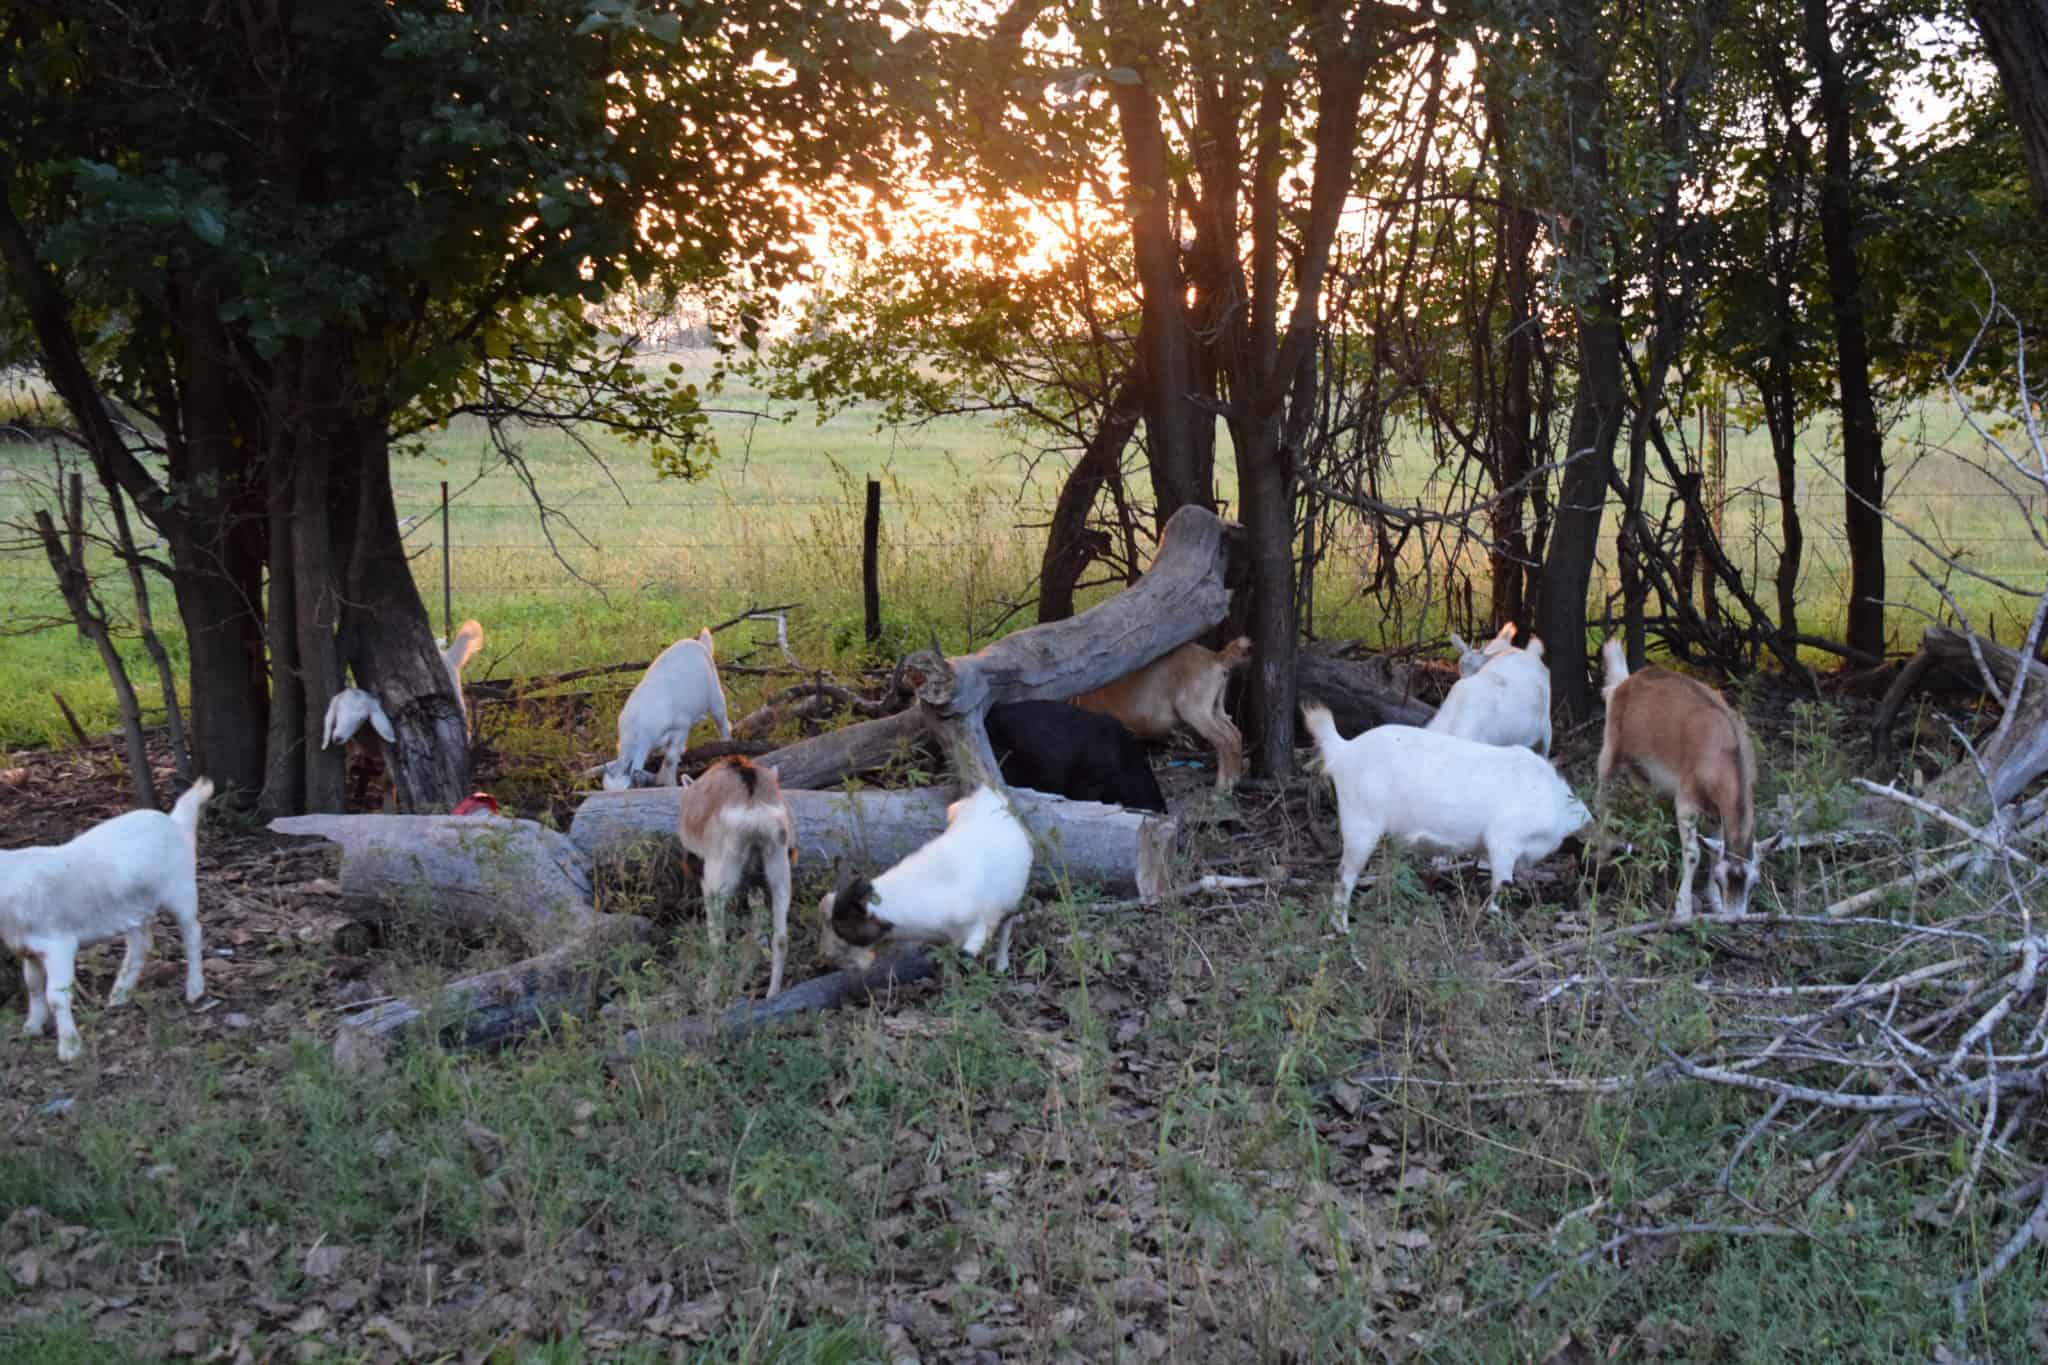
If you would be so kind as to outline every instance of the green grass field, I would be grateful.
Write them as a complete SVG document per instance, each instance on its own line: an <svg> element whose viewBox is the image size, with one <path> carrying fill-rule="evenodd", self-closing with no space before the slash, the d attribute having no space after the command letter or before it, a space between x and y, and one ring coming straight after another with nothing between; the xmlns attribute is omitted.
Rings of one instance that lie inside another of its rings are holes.
<svg viewBox="0 0 2048 1365"><path fill-rule="evenodd" d="M402 460L396 478L420 587L439 626L442 600L441 483L453 489L448 542L454 620L482 619L489 642L471 677L530 674L650 656L674 639L754 605L797 603L789 626L805 663L832 665L860 624L860 522L865 479L884 481L882 601L898 642L937 630L948 647L969 648L1034 619L1029 607L1057 472L1030 466L1019 438L994 421L956 417L905 430L877 430L872 411L855 409L820 425L805 412L777 421L760 396L739 392L720 401L717 464L701 483L655 479L641 454L593 435L602 466L557 433L533 433L522 450L553 516L545 519L478 427L461 423L427 438L423 454ZM92 732L113 728L117 713L95 652L69 628L39 547L0 534L0 746L61 742L69 733L50 694L62 693ZM1982 453L1950 407L1929 402L1893 429L1894 512L1904 524L1989 571L2038 584L2042 559L2011 503L1945 452ZM1466 625L1457 575L1475 580L1473 614L1486 615L1484 560L1476 541L1411 544L1386 607L1362 594L1374 567L1368 527L1340 528L1317 580L1315 634L1398 646ZM1840 531L1842 492L1821 470L1831 432L1812 429L1800 497L1808 538L1799 596L1806 630L1840 636L1847 569ZM1765 434L1732 432L1723 540L1765 604L1773 603L1778 509ZM1943 613L1941 599L1907 565L1939 566L1896 530L1888 548L1894 646L1909 646L1921 624L1909 608ZM47 447L0 443L0 526L45 503L53 456ZM1981 625L2016 638L2016 600L1959 577L1950 587ZM1442 497L1417 458L1396 469L1395 490L1424 503ZM174 655L182 649L168 592L159 587L156 609ZM1614 587L1605 555L1591 592L1596 614ZM125 583L105 582L105 598L125 616ZM132 639L125 650L132 669L145 658Z"/></svg>

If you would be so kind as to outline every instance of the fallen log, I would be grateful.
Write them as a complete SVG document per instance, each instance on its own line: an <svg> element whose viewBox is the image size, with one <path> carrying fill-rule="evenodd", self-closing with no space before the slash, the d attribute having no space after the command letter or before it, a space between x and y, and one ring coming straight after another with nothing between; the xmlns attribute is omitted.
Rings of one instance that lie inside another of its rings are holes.
<svg viewBox="0 0 2048 1365"><path fill-rule="evenodd" d="M807 1014L868 1001L883 992L929 979L938 973L937 958L926 949L912 948L899 955L881 958L865 971L843 970L832 972L788 988L772 1000L743 1002L721 1015L706 1019L684 1019L627 1030L609 1061L616 1065L652 1049L701 1047L719 1041L738 1040L757 1030Z"/></svg>
<svg viewBox="0 0 2048 1365"><path fill-rule="evenodd" d="M1967 757L1928 784L1925 795L1936 804L1978 820L1991 806L2008 804L2048 768L2048 662L2034 660L2028 669L2019 710L2002 735L1995 734L1980 745L1976 761ZM1929 626L1923 633L1921 647L1885 698L1873 723L1873 741L1887 741L1892 723L1913 688L1938 675L1960 676L1982 687L1987 670L2000 693L2009 695L2021 672L2019 651L1946 626ZM1889 823L1901 820L1901 807L1868 797L1857 806L1859 815Z"/></svg>
<svg viewBox="0 0 2048 1365"><path fill-rule="evenodd" d="M873 774L895 763L913 759L926 764L934 761L921 745L926 736L924 719L914 707L903 712L851 725L784 746L757 758L760 764L776 767L782 786L816 790L835 788L848 779Z"/></svg>
<svg viewBox="0 0 2048 1365"><path fill-rule="evenodd" d="M510 929L531 949L545 949L581 936L595 917L589 871L570 839L530 821L487 816L311 815L275 819L268 827L277 834L318 836L343 846L339 879L342 895L393 903L400 919L415 918L457 930Z"/></svg>
<svg viewBox="0 0 2048 1365"><path fill-rule="evenodd" d="M653 941L654 925L635 915L596 916L581 936L534 957L449 983L428 996L390 1000L340 1022L332 1050L337 1069L350 1074L379 1071L399 1048L430 1032L444 1049L462 1051L494 1050L510 1045L540 1027L567 1017L588 1018L600 1007L611 976L613 948Z"/></svg>
<svg viewBox="0 0 2048 1365"><path fill-rule="evenodd" d="M963 780L1000 784L998 766L985 734L984 718L990 706L1029 700L1061 700L1084 693L1126 676L1221 622L1230 608L1225 580L1229 543L1239 529L1204 508L1188 504L1176 512L1164 527L1154 561L1137 582L1121 593L1071 618L1031 626L995 641L974 654L946 659L937 649L916 651L905 660L905 674L914 680L920 711L949 758L964 762Z"/></svg>
<svg viewBox="0 0 2048 1365"><path fill-rule="evenodd" d="M1152 898L1168 889L1177 822L1160 815L1015 789L1019 813L1039 844L1033 872L1034 885L1051 890L1063 882ZM945 827L945 806L957 795L954 788L825 792L785 788L783 792L797 829L798 873L826 873L841 855L873 870L887 868L938 834ZM593 793L577 809L567 838L593 867L619 859L637 842L649 838L673 842L680 801L679 788Z"/></svg>
<svg viewBox="0 0 2048 1365"><path fill-rule="evenodd" d="M1397 666L1382 656L1350 661L1323 653L1304 651L1297 656L1297 687L1302 700L1319 700L1329 707L1340 732L1350 736L1382 724L1427 726L1436 709L1410 695Z"/></svg>

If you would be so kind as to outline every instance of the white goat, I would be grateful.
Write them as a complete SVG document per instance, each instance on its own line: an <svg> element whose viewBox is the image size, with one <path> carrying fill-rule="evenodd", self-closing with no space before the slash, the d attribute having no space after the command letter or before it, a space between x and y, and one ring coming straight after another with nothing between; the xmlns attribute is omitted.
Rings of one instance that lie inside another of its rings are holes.
<svg viewBox="0 0 2048 1365"><path fill-rule="evenodd" d="M1339 735L1327 707L1311 703L1303 714L1336 790L1343 849L1333 917L1340 932L1350 932L1348 904L1359 875L1383 836L1391 834L1430 849L1452 852L1483 851L1492 878L1487 908L1496 910L1498 893L1521 865L1543 859L1591 820L1591 815L1548 761L1521 747L1496 746L1409 726L1379 726L1347 741Z"/></svg>
<svg viewBox="0 0 2048 1365"><path fill-rule="evenodd" d="M708 929L714 947L722 943L724 910L729 900L742 895L756 878L765 886L773 920L769 999L781 991L788 940L787 925L791 893L791 870L798 853L791 813L781 794L777 772L734 755L716 762L684 790L680 802L678 837L685 850L703 862L702 882Z"/></svg>
<svg viewBox="0 0 2048 1365"><path fill-rule="evenodd" d="M109 819L62 845L0 852L0 940L19 957L29 1003L24 1033L39 1036L54 1015L60 1060L69 1062L79 1054L80 1043L71 1005L76 954L81 946L124 934L126 952L108 1001L110 1008L128 1002L149 952L149 922L159 910L173 914L181 928L186 965L185 1001L196 1004L204 994L196 875L196 830L202 808L215 789L209 780L200 777L167 814L151 810L132 811Z"/></svg>
<svg viewBox="0 0 2048 1365"><path fill-rule="evenodd" d="M725 699L715 665L712 636L708 627L695 638L675 642L653 661L628 698L618 717L619 756L599 769L605 791L627 790L648 756L659 747L665 752L660 781L674 785L680 756L687 747L691 728L709 714L721 739L731 739Z"/></svg>
<svg viewBox="0 0 2048 1365"><path fill-rule="evenodd" d="M1242 735L1227 713L1223 699L1230 674L1251 659L1252 646L1248 637L1240 636L1219 652L1190 641L1115 682L1073 698L1077 706L1114 717L1141 740L1164 740L1179 724L1187 724L1211 744L1218 756L1217 790L1228 792L1243 773Z"/></svg>
<svg viewBox="0 0 2048 1365"><path fill-rule="evenodd" d="M999 789L984 786L948 807L948 828L875 879L843 871L834 890L820 899L821 951L836 966L865 969L876 960L873 945L885 937L917 942L954 944L970 956L978 956L992 931L997 934L995 970L1008 971L1012 920L1025 893L1033 858L1030 835Z"/></svg>
<svg viewBox="0 0 2048 1365"><path fill-rule="evenodd" d="M1453 643L1461 649L1460 668L1463 673L1426 729L1497 746L1528 746L1548 756L1552 741L1550 676L1543 660L1543 641L1532 636L1526 649L1513 646L1514 626L1510 622L1482 650L1474 650L1453 636Z"/></svg>
<svg viewBox="0 0 2048 1365"><path fill-rule="evenodd" d="M453 641L442 646L444 659L455 695L464 716L467 717L466 699L463 692L462 673L467 664L482 647L484 640L484 629L474 618L466 621L457 631Z"/></svg>
<svg viewBox="0 0 2048 1365"><path fill-rule="evenodd" d="M1450 643L1459 653L1458 665L1461 677L1470 676L1480 670L1491 659L1513 648L1514 625L1510 622L1503 626L1494 638L1477 648L1467 643L1454 631L1450 633Z"/></svg>
<svg viewBox="0 0 2048 1365"><path fill-rule="evenodd" d="M1672 918L1682 922L1693 917L1693 881L1699 858L1698 819L1706 808L1716 811L1722 838L1704 840L1717 856L1708 884L1709 901L1715 912L1744 913L1763 858L1781 838L1754 840L1755 757L1745 723L1716 690L1690 678L1653 665L1631 675L1620 642L1611 637L1603 644L1605 728L1597 775L1604 785L1623 764L1637 769L1660 794L1673 797L1681 840L1682 872Z"/></svg>
<svg viewBox="0 0 2048 1365"><path fill-rule="evenodd" d="M367 720L377 734L388 744L396 744L395 729L378 699L371 693L355 688L345 688L333 694L326 712L321 749L326 749L336 744L348 745Z"/></svg>

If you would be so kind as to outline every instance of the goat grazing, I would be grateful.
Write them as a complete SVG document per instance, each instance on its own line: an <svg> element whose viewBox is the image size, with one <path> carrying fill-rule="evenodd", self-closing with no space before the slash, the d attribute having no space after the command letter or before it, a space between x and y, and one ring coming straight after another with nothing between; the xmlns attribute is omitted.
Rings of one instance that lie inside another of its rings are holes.
<svg viewBox="0 0 2048 1365"><path fill-rule="evenodd" d="M1778 838L1754 840L1755 757L1746 724L1715 689L1655 665L1631 674L1619 640L1610 637L1603 645L1605 724L1597 777L1604 786L1622 764L1635 768L1659 794L1673 797L1681 841L1682 872L1672 918L1683 923L1694 915L1693 882L1699 859L1698 817L1710 807L1717 815L1722 838L1704 840L1717 856L1708 884L1708 898L1716 913L1744 913L1763 858Z"/></svg>
<svg viewBox="0 0 2048 1365"><path fill-rule="evenodd" d="M995 970L1008 971L1011 922L1027 887L1033 856L1030 836L1002 791L984 786L948 807L948 828L873 880L850 870L840 872L835 889L820 900L821 952L839 967L865 969L875 961L874 945L885 937L915 942L954 944L970 956L978 956L991 933L997 933Z"/></svg>
<svg viewBox="0 0 2048 1365"><path fill-rule="evenodd" d="M204 995L196 872L196 831L202 808L215 788L201 777L179 798L169 815L153 810L130 811L101 823L63 845L0 852L0 940L19 957L28 1000L25 1034L37 1037L54 1015L60 1061L75 1060L81 1047L71 1005L76 955L81 946L120 935L126 938L126 953L107 1002L110 1007L126 1004L140 976L148 953L150 920L159 910L173 914L181 929L186 965L185 1000L196 1004Z"/></svg>
<svg viewBox="0 0 2048 1365"><path fill-rule="evenodd" d="M484 630L476 619L465 620L452 641L443 647L443 655L455 696L466 718L468 713L463 690L462 673L467 664L481 648L484 640Z"/></svg>
<svg viewBox="0 0 2048 1365"><path fill-rule="evenodd" d="M395 729L377 698L371 693L355 688L343 688L332 696L326 712L321 746L323 750L337 744L348 745L366 721L387 744L396 744Z"/></svg>
<svg viewBox="0 0 2048 1365"><path fill-rule="evenodd" d="M1451 852L1483 851L1492 879L1486 908L1496 910L1499 891L1523 864L1541 860L1590 822L1591 815L1548 761L1524 748L1496 746L1410 726L1379 726L1346 741L1339 735L1327 706L1309 704L1302 712L1336 790L1343 849L1333 917L1340 932L1350 932L1348 905L1360 873L1383 836L1390 834L1427 848Z"/></svg>
<svg viewBox="0 0 2048 1365"><path fill-rule="evenodd" d="M712 636L708 627L695 638L675 642L653 661L624 704L617 721L619 745L616 759L600 768L604 790L617 791L631 789L633 779L651 753L658 748L665 752L659 781L675 785L680 757L688 744L689 732L700 719L710 715L722 740L732 738L725 699L715 665Z"/></svg>
<svg viewBox="0 0 2048 1365"><path fill-rule="evenodd" d="M769 999L781 991L788 940L787 924L791 893L791 870L798 854L794 826L774 768L757 766L742 756L721 758L684 789L680 802L678 837L685 851L702 861L702 882L708 932L714 948L723 942L723 914L729 901L743 897L751 886L762 885L769 902L773 924Z"/></svg>
<svg viewBox="0 0 2048 1365"><path fill-rule="evenodd" d="M1454 643L1461 648L1461 676L1426 729L1497 746L1528 746L1548 756L1552 741L1550 680L1541 639L1532 636L1527 648L1516 648L1512 642L1514 628L1511 622L1481 650L1473 650L1454 637ZM1476 657L1477 667L1467 667Z"/></svg>
<svg viewBox="0 0 2048 1365"><path fill-rule="evenodd" d="M1028 701L992 707L985 717L986 732L1006 783L1078 800L1106 802L1131 808L1164 812L1168 807L1140 743L1115 717L1052 701Z"/></svg>
<svg viewBox="0 0 2048 1365"><path fill-rule="evenodd" d="M1077 706L1114 717L1140 740L1163 740L1181 723L1195 730L1217 751L1217 790L1229 792L1243 772L1242 736L1227 714L1223 699L1230 674L1250 660L1252 649L1249 637L1240 636L1218 653L1191 641L1111 684L1073 698Z"/></svg>

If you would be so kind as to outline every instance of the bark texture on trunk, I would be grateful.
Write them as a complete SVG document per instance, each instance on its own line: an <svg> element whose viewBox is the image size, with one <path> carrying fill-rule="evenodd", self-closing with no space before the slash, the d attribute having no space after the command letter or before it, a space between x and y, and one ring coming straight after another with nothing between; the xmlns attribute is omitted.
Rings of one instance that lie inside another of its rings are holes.
<svg viewBox="0 0 2048 1365"><path fill-rule="evenodd" d="M1853 144L1855 111L1842 55L1835 47L1827 0L1804 0L1807 57L1818 78L1817 110L1823 137L1823 173L1820 184L1819 215L1836 338L1838 387L1841 405L1845 528L1851 573L1846 636L1849 647L1880 657L1885 650L1884 607L1886 577L1883 534L1884 462L1870 375L1871 367L1865 294L1856 248L1860 214L1854 197Z"/></svg>
<svg viewBox="0 0 2048 1365"><path fill-rule="evenodd" d="M1974 0L1969 9L1996 69L2020 138L2037 212L2048 219L2048 0Z"/></svg>

